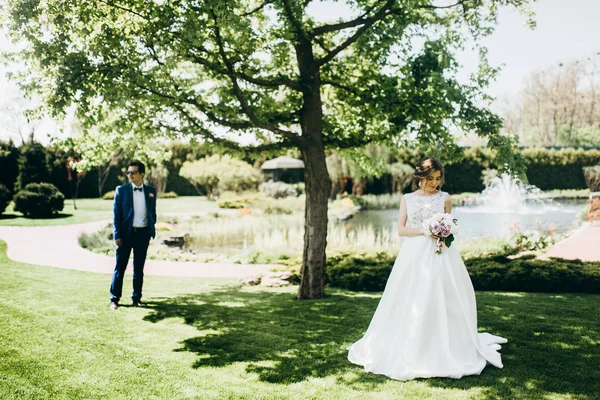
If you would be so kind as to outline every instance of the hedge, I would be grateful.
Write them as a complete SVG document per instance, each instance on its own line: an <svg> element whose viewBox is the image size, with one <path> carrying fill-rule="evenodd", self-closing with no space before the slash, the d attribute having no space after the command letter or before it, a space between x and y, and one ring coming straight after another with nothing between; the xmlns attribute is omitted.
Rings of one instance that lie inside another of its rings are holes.
<svg viewBox="0 0 600 400"><path fill-rule="evenodd" d="M566 148L559 149L533 148L521 149L525 161L528 183L536 186L542 190L561 189L586 189L586 185L582 168L600 164L600 149ZM463 158L457 161L444 163L447 175L446 183L443 189L452 194L467 192L480 192L484 188L481 178L482 172L488 168L498 169L498 165L494 164L494 152L488 149L476 148L465 149ZM397 154L398 161L415 166L423 154L414 149L402 149Z"/></svg>
<svg viewBox="0 0 600 400"><path fill-rule="evenodd" d="M465 260L466 266L476 291L542 292L559 293L563 292L586 293L600 294L600 262L583 262L579 260L570 260L554 258L549 260L535 260L530 257L511 259L506 256L501 256L482 257ZM383 291L395 260L392 256L382 253L369 256L356 256L345 254L329 258L326 270L328 285L355 291Z"/></svg>

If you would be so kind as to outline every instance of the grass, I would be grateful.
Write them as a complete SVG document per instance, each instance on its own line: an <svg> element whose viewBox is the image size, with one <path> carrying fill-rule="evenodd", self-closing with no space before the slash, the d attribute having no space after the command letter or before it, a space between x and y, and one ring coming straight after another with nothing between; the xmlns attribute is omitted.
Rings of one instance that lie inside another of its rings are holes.
<svg viewBox="0 0 600 400"><path fill-rule="evenodd" d="M6 259L4 244L0 242L0 343L0 399L193 399L439 399L487 399L510 398L535 399L594 399L600 390L600 296L477 292L480 328L509 338L510 342L502 347L504 369L486 368L481 375L459 379L432 379L401 382L362 372L360 368L347 362L345 348L364 333L379 299L377 295L329 289L326 299L301 302L294 300L295 288L268 290L240 287L230 280L185 278L147 277L144 288L149 309L122 307L114 313L108 310L109 275L63 270L17 263ZM124 289L130 290L131 280L128 275Z"/></svg>
<svg viewBox="0 0 600 400"><path fill-rule="evenodd" d="M0 217L0 225L26 226L69 225L104 220L111 220L113 216L113 203L111 200L95 199L77 199L77 210L74 209L73 200L67 199L64 204L64 210L52 218L40 219L26 218L20 213L13 211L13 203L11 203L7 209ZM189 196L172 199L159 199L157 203L157 213L179 214L207 212L214 212L219 210L214 202L208 200L204 197Z"/></svg>

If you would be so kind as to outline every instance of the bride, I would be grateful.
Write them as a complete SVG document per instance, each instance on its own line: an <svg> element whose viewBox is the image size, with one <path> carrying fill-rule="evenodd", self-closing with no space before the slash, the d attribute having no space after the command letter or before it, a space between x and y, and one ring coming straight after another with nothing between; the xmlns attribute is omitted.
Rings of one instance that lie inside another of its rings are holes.
<svg viewBox="0 0 600 400"><path fill-rule="evenodd" d="M448 194L439 190L444 182L444 168L435 157L425 157L419 163L413 177L413 192L404 196L401 203L398 230L399 235L407 237L397 257L380 302L364 337L350 347L348 357L352 363L364 366L366 371L387 376L393 379L406 380L417 378L442 377L459 378L466 375L479 375L488 363L502 369L499 343L507 343L506 339L486 333L477 333L477 315L475 294L471 281L456 247L443 248L441 254L436 254L436 238L424 235L422 223L436 213L450 213L452 205Z"/></svg>

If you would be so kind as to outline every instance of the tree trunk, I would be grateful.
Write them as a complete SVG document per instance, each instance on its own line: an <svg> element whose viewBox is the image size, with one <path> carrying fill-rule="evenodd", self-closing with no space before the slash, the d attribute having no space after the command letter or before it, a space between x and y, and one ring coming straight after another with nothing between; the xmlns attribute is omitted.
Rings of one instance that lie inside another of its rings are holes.
<svg viewBox="0 0 600 400"><path fill-rule="evenodd" d="M323 138L323 116L319 67L315 61L310 41L300 35L296 48L303 98L303 105L300 111L300 122L302 134L298 144L305 164L305 191L306 195L305 212L305 227L301 283L298 294L298 299L318 299L324 296L327 226L328 197L331 190L331 181L328 173Z"/></svg>
<svg viewBox="0 0 600 400"><path fill-rule="evenodd" d="M304 148L302 154L305 164L305 170L306 184L305 188L306 196L304 245L301 282L298 294L298 299L313 299L322 298L324 294L327 228L328 220L327 214L328 206L328 198L331 187L331 182L326 168L325 155L322 140L318 144L314 143Z"/></svg>

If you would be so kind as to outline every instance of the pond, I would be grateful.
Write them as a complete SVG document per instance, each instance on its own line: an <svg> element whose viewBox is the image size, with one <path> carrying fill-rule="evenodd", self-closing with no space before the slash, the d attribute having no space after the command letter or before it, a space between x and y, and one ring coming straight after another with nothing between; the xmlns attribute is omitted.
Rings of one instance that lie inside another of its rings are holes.
<svg viewBox="0 0 600 400"><path fill-rule="evenodd" d="M563 233L577 227L579 214L587 206L588 200L568 200L545 205L539 204L530 204L526 208L511 212L498 213L488 207L478 206L467 206L453 207L452 214L458 218L461 230L456 240L467 240L483 236L492 237L502 237L510 234L512 228L518 226L522 232L539 228L548 232L554 227L556 233ZM344 225L347 231L369 227L377 231L386 231L395 232L397 227L398 209L389 209L387 210L366 210L357 214L350 220L336 223Z"/></svg>

